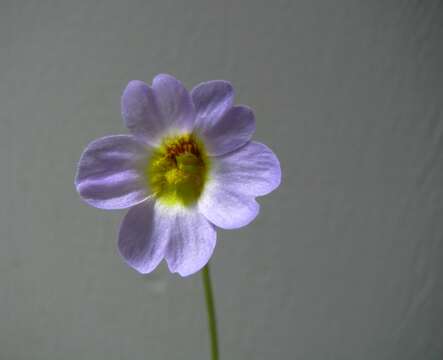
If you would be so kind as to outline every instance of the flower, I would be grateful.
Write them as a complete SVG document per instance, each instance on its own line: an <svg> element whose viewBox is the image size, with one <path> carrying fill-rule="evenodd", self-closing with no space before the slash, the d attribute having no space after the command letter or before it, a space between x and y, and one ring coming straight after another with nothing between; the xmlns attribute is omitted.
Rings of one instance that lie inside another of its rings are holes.
<svg viewBox="0 0 443 360"><path fill-rule="evenodd" d="M119 252L129 266L144 274L152 272L164 258L171 272L176 272L183 276L187 276L200 270L209 261L216 244L216 227L227 229L239 228L250 223L259 213L259 205L255 199L272 191L280 185L281 173L279 160L267 146L250 140L255 130L255 119L252 110L245 106L234 106L234 93L230 82L218 80L205 82L198 85L189 93L179 81L170 75L160 74L154 78L152 87L141 81L131 81L124 90L121 100L122 117L131 135L112 135L97 139L88 145L81 156L76 173L75 186L82 199L94 207L108 210L130 208L123 220L119 231L118 242Z"/></svg>

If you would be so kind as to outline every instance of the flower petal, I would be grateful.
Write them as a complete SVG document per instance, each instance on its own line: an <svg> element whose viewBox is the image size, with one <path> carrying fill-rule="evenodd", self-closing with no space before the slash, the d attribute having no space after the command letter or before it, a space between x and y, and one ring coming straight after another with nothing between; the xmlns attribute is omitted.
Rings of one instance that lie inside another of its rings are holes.
<svg viewBox="0 0 443 360"><path fill-rule="evenodd" d="M141 138L151 145L156 145L159 137L166 127L158 108L154 92L147 84L141 81L135 80L129 82L123 93L121 100L121 112L126 125L130 132L136 136Z"/></svg>
<svg viewBox="0 0 443 360"><path fill-rule="evenodd" d="M279 161L273 152L266 145L256 142L251 142L238 150L218 158L214 165L214 175L220 183L235 187L238 192L243 194L255 196L262 196L269 193L279 186L281 179L281 170Z"/></svg>
<svg viewBox="0 0 443 360"><path fill-rule="evenodd" d="M213 126L233 104L234 98L234 93L232 85L229 82L221 80L215 80L202 83L193 88L191 92L192 99L196 110L196 126L202 129Z"/></svg>
<svg viewBox="0 0 443 360"><path fill-rule="evenodd" d="M209 154L215 156L222 155L235 150L247 143L251 138L255 130L255 119L253 111L249 108L245 106L234 106L227 111L222 118L211 126L204 129L200 134L204 140Z"/></svg>
<svg viewBox="0 0 443 360"><path fill-rule="evenodd" d="M82 198L89 204L95 207L105 209L120 209L129 207L141 202L147 198L147 192L146 181L143 175L143 168L146 164L148 157L148 151L146 147L132 136L128 135L115 135L97 139L88 145L81 156L78 166L75 181L76 188Z"/></svg>
<svg viewBox="0 0 443 360"><path fill-rule="evenodd" d="M127 264L139 272L145 274L149 273L155 269L164 257L172 228L172 223L168 217L163 216L158 209L154 200L150 199L130 209L123 220L119 231L118 248L119 252Z"/></svg>
<svg viewBox="0 0 443 360"><path fill-rule="evenodd" d="M259 205L255 200L253 196L241 194L237 190L233 184L224 184L216 179L214 179L207 184L198 204L198 209L210 222L219 227L225 229L230 229L239 228L247 225L255 219L259 211Z"/></svg>
<svg viewBox="0 0 443 360"><path fill-rule="evenodd" d="M152 87L155 93L159 110L165 124L173 130L177 129L181 131L191 131L193 127L195 118L195 110L189 93L182 83L170 75L164 74L159 74L154 78Z"/></svg>
<svg viewBox="0 0 443 360"><path fill-rule="evenodd" d="M177 214L175 218L174 227L174 231L171 237L166 254L166 258L170 271L179 273L182 277L190 275L198 271L207 264L214 250L216 243L216 232L213 226L200 214L196 211L188 210Z"/></svg>

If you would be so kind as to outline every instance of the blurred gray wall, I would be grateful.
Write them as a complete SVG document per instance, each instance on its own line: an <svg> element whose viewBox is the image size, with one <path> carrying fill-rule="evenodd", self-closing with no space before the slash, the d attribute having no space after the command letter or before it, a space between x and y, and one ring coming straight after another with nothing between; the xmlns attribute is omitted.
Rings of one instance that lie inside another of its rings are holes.
<svg viewBox="0 0 443 360"><path fill-rule="evenodd" d="M262 212L252 226L236 231L220 231L213 267L223 360L258 359L344 360L441 359L443 355L443 7L441 1L314 1L310 0L236 1L0 1L0 359L12 360L93 359L209 359L204 303L199 275L184 279L168 273L164 264L153 275L142 277L123 264L116 251L116 231L124 212L107 212L88 207L78 197L73 186L75 165L85 144L99 136L125 132L120 116L119 99L123 88L131 78L149 81L159 72L170 72L190 87L204 79L230 79L236 88L237 102L254 107L257 119L257 138L272 147L281 159L284 177L281 189L261 200Z"/></svg>

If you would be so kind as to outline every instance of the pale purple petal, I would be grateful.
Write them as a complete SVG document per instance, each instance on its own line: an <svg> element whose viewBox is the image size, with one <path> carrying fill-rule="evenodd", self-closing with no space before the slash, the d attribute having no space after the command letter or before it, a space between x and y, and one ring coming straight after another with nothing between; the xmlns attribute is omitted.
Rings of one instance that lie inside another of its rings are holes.
<svg viewBox="0 0 443 360"><path fill-rule="evenodd" d="M159 210L154 200L148 198L148 200L130 209L123 220L119 231L118 248L119 252L129 266L143 274L149 273L155 269L164 257L169 240L173 224L173 218L164 215Z"/></svg>
<svg viewBox="0 0 443 360"><path fill-rule="evenodd" d="M198 84L191 92L192 99L196 110L196 127L203 129L213 126L233 104L234 98L234 91L232 86L229 82L221 80L214 80Z"/></svg>
<svg viewBox="0 0 443 360"><path fill-rule="evenodd" d="M195 117L195 110L189 93L182 83L170 75L164 74L160 74L154 78L152 87L156 96L158 107L163 120L171 130L190 131L193 129Z"/></svg>
<svg viewBox="0 0 443 360"><path fill-rule="evenodd" d="M210 222L219 227L225 229L230 229L239 228L247 225L255 219L259 211L259 205L255 200L253 196L243 194L236 189L235 184L224 184L214 179L207 184L198 204L198 209Z"/></svg>
<svg viewBox="0 0 443 360"><path fill-rule="evenodd" d="M154 91L145 83L141 81L136 80L129 82L123 93L121 100L121 108L122 116L128 129L129 129L131 133L147 142L148 144L155 145L158 143L160 135L165 131L165 123L159 111Z"/></svg>
<svg viewBox="0 0 443 360"><path fill-rule="evenodd" d="M174 229L170 239L166 255L166 260L171 272L176 272L183 276L188 276L198 271L207 264L214 250L216 243L216 232L213 226L200 214L196 211L191 210L182 213L178 213L175 218Z"/></svg>
<svg viewBox="0 0 443 360"><path fill-rule="evenodd" d="M78 166L75 182L76 188L82 198L89 204L95 207L105 209L120 209L130 207L145 200L148 196L146 182L143 170L147 163L149 154L147 148L133 136L127 135L115 135L97 139L88 145L81 156Z"/></svg>
<svg viewBox="0 0 443 360"><path fill-rule="evenodd" d="M228 186L234 186L239 193L255 196L262 196L267 194L279 186L281 179L281 170L279 161L273 152L266 145L256 142L251 142L236 151L214 159L214 176L220 184Z"/></svg>
<svg viewBox="0 0 443 360"><path fill-rule="evenodd" d="M234 106L227 111L222 118L211 126L199 132L205 143L208 153L213 156L219 156L235 150L246 144L251 138L255 130L255 118L252 110L245 106Z"/></svg>

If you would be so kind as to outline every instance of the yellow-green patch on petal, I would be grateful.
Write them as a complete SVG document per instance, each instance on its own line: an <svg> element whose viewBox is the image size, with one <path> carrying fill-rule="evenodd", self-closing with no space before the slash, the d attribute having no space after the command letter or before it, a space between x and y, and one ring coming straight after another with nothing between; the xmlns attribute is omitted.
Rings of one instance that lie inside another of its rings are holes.
<svg viewBox="0 0 443 360"><path fill-rule="evenodd" d="M176 205L189 206L193 205L199 198L202 192L208 176L210 163L203 144L193 133L189 134L181 134L164 138L160 146L154 150L151 157L146 171L147 173L148 184L155 197L162 203L166 205L172 206Z"/></svg>

